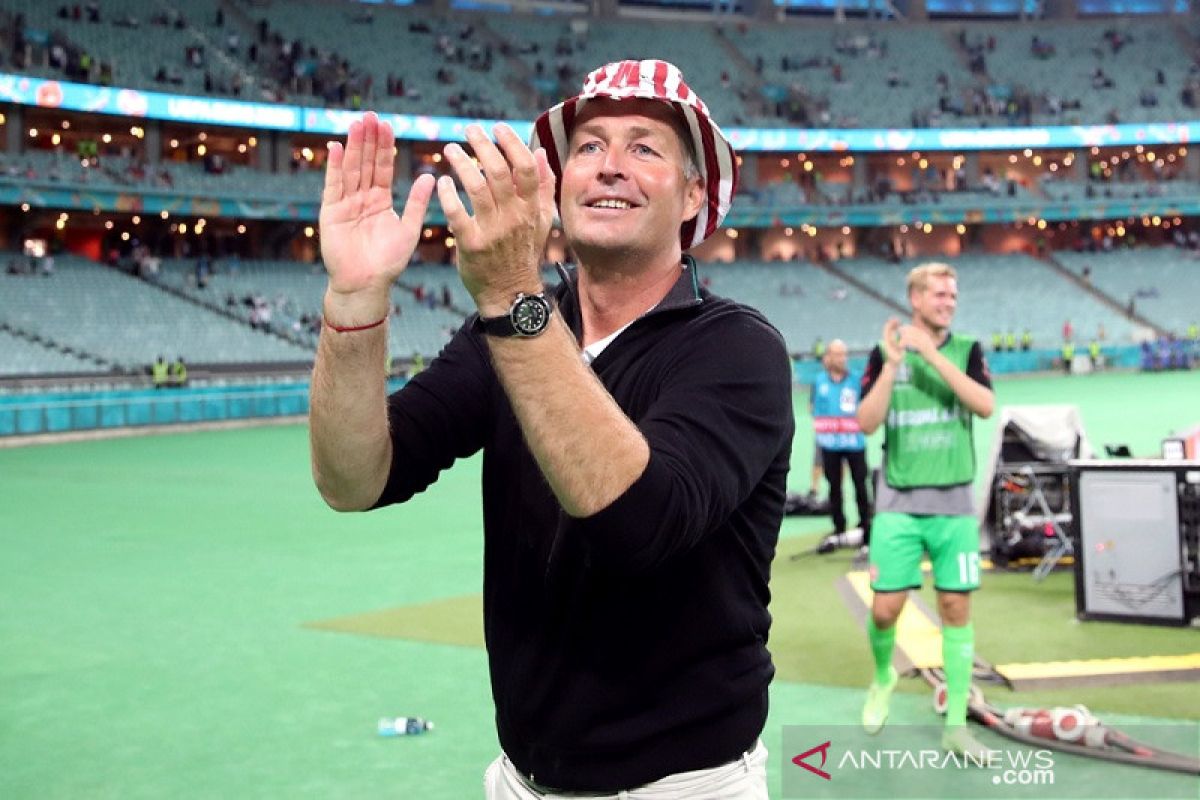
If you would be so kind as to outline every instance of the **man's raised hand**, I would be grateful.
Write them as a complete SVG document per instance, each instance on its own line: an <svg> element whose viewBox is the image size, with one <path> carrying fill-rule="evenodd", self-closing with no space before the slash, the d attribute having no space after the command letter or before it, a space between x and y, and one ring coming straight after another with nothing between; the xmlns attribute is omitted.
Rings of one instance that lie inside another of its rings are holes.
<svg viewBox="0 0 1200 800"><path fill-rule="evenodd" d="M343 325L364 324L385 315L390 305L390 287L407 265L418 242L434 183L431 176L420 176L412 185L401 217L394 211L392 186L395 156L394 136L390 126L368 111L361 120L351 123L345 146L337 142L330 143L319 219L321 252L330 281L326 299L327 315L336 315L335 321Z"/></svg>
<svg viewBox="0 0 1200 800"><path fill-rule="evenodd" d="M933 357L937 350L937 345L933 338L924 330L913 325L902 325L899 332L901 345L907 349L915 351L928 361Z"/></svg>
<svg viewBox="0 0 1200 800"><path fill-rule="evenodd" d="M468 213L457 194L452 179L443 176L438 182L438 196L456 242L459 272L464 284L485 316L506 312L516 292L535 290L540 283L540 260L555 213L554 192L555 180L543 150L533 154L510 127L501 123L494 128L498 148L478 125L468 126L466 133L478 164L457 144L447 145L444 152L471 202L473 214Z"/></svg>
<svg viewBox="0 0 1200 800"><path fill-rule="evenodd" d="M881 343L885 359L892 364L898 364L904 359L905 348L901 341L901 322L895 317L888 319L883 328Z"/></svg>

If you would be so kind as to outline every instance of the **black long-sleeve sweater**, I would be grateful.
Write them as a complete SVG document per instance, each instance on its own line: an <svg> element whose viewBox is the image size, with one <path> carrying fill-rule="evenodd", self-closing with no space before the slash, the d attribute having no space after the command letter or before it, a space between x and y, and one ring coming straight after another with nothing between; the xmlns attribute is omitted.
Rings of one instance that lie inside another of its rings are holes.
<svg viewBox="0 0 1200 800"><path fill-rule="evenodd" d="M588 518L571 518L561 509L522 438L521 430L490 362L487 343L470 320L428 368L388 399L395 456L379 506L404 501L430 484L455 460L483 449L485 633L500 744L518 769L540 784L565 790L599 791L631 788L673 773L710 767L736 759L752 745L765 723L773 666L766 646L770 624L768 579L782 515L793 428L790 361L781 337L758 312L700 289L694 264L687 258L678 282L661 304L628 327L594 361L591 369L646 438L652 451L645 472L607 508ZM558 308L578 336L581 323L572 279L556 290Z"/></svg>

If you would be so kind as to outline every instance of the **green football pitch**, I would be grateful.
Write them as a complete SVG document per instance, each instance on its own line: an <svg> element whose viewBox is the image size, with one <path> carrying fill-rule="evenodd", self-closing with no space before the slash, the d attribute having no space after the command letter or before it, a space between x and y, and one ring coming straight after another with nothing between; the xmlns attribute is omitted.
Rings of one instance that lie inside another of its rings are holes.
<svg viewBox="0 0 1200 800"><path fill-rule="evenodd" d="M423 798L451 800L481 797L481 772L497 752L480 617L481 525L478 458L459 464L426 493L404 506L362 515L339 515L324 507L311 483L305 427L293 425L170 434L0 449L0 798ZM824 519L788 518L773 575L773 651L778 669L767 730L772 796L779 797L781 771L793 755L780 746L784 725L855 725L871 664L864 636L833 584L849 567L849 554L791 560L788 556L810 548L830 524ZM993 663L1200 653L1200 630L1076 622L1072 575L1064 569L1038 584L1028 573L988 574L975 602L978 653ZM998 404L1077 403L1093 443L1127 443L1139 455L1156 455L1163 435L1200 422L1200 373L1007 379L997 383ZM1150 683L1024 694L988 688L988 698L1000 706L1084 704L1119 725L1200 721L1197 683ZM1059 780L1101 788L1136 772L1136 798L1196 791L1196 779L1061 757ZM891 724L935 724L927 689L910 679L894 700ZM380 716L427 716L437 728L425 736L387 739L375 735ZM796 440L791 487L807 488L812 438L803 432ZM986 420L976 429L980 457L988 451L994 425ZM809 429L804 397L797 394L797 430Z"/></svg>

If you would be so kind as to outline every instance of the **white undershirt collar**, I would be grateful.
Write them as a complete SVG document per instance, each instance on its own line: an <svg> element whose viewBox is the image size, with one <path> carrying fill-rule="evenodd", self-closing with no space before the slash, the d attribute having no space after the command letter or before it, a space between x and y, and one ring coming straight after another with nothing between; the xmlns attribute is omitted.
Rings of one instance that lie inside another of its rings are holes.
<svg viewBox="0 0 1200 800"><path fill-rule="evenodd" d="M581 354L585 364L591 365L597 357L622 333L633 323L631 322L622 327L608 336L589 345L583 348Z"/></svg>

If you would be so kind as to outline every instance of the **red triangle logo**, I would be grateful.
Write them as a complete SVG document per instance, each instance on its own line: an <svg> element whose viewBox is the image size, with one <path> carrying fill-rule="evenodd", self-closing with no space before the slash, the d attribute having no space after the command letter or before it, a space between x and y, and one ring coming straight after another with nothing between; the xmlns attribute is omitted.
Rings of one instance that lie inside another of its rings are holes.
<svg viewBox="0 0 1200 800"><path fill-rule="evenodd" d="M831 780L831 775L820 768L825 766L831 741L827 741L822 744L816 746L793 758L792 763L807 770L820 777L826 780ZM818 752L820 753L820 764L817 768L804 760Z"/></svg>

